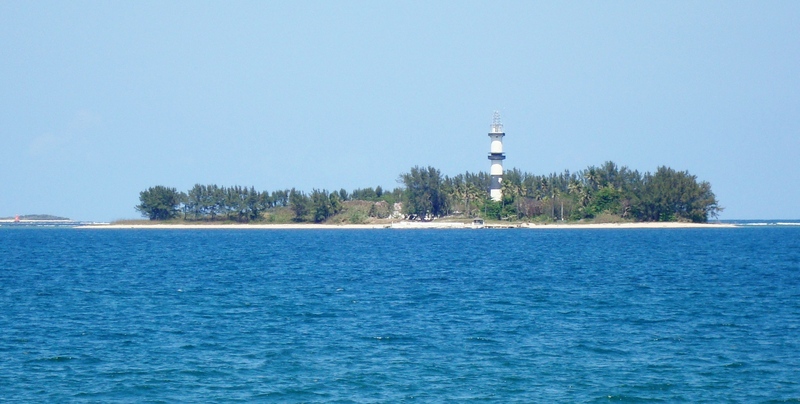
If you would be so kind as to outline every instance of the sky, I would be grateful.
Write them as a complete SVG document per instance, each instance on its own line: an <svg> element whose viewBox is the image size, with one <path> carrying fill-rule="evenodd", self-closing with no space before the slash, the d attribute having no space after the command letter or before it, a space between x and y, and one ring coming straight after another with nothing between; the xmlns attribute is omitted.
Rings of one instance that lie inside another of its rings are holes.
<svg viewBox="0 0 800 404"><path fill-rule="evenodd" d="M134 209L141 191L159 184L185 191L198 184L254 186L257 190L396 188L398 176L414 166L433 166L446 175L489 170L489 132L493 111L500 111L504 128L505 166L536 174L580 170L609 161L646 173L665 165L709 182L724 210L720 219L800 219L800 2L794 1L376 1L5 1L0 4L0 217L21 214L54 214L78 220L108 221L141 217Z"/></svg>

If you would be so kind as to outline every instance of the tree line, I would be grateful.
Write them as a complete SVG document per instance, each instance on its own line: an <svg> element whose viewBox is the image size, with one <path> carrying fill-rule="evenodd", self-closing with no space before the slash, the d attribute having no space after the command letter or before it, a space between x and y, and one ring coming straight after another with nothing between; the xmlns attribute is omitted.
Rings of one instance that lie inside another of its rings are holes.
<svg viewBox="0 0 800 404"><path fill-rule="evenodd" d="M644 221L677 221L706 222L722 211L709 183L701 181L686 171L678 171L662 165L654 173L632 170L609 161L599 166L591 166L574 173L566 172L538 175L512 169L505 172L502 183L502 201L492 201L488 193L491 176L486 172L458 174L452 177L444 175L436 168L415 166L398 177L399 186L389 192L380 187L333 191L315 189L308 193L293 188L269 192L241 186L225 187L198 184L186 192L163 186L152 187L140 193L140 203L136 209L151 220L166 220L180 218L186 220L252 222L314 222L359 223L392 217L427 220L449 216L468 218L480 217L494 220L573 221L589 219Z"/></svg>
<svg viewBox="0 0 800 404"><path fill-rule="evenodd" d="M401 197L402 191L398 188L391 192L384 192L381 187L360 188L349 192L344 189L333 192L315 189L309 194L294 188L271 191L257 191L254 187L206 185L197 184L185 193L167 186L154 186L140 193L140 204L134 208L150 220L168 220L178 218L189 221L231 221L243 223L275 220L286 221L288 213L292 215L288 218L296 222L323 222L347 209L348 202L357 207L361 201L372 204L364 213L364 219L371 217L381 218L389 216L388 209L376 209L374 205L389 206Z"/></svg>

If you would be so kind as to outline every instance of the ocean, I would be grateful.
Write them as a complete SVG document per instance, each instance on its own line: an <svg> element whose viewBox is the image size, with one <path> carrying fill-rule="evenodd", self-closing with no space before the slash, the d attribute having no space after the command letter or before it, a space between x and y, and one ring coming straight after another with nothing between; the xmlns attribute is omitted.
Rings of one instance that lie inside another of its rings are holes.
<svg viewBox="0 0 800 404"><path fill-rule="evenodd" d="M800 402L800 226L749 226L705 229L452 230L92 230L64 228L0 228L0 402L302 402L371 403L394 402L721 402L764 403Z"/></svg>

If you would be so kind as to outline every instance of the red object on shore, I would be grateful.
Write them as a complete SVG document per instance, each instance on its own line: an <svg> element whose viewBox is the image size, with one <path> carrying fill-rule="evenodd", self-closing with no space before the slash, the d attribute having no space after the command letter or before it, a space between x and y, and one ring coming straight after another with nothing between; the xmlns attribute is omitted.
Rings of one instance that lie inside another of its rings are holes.
<svg viewBox="0 0 800 404"><path fill-rule="evenodd" d="M19 215L15 215L14 223L15 222L19 222L20 220Z"/></svg>

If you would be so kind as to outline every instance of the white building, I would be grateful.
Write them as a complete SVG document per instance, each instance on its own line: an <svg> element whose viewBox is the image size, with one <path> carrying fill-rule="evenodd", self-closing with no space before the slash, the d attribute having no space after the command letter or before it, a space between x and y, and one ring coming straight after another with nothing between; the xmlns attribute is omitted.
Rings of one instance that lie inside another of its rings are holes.
<svg viewBox="0 0 800 404"><path fill-rule="evenodd" d="M490 151L488 158L491 162L490 173L491 177L490 190L490 196L493 201L502 201L502 190L501 185L503 173L503 161L506 157L503 151L503 138L505 134L502 129L499 112L495 111L493 115L493 120L490 133L488 134L491 140Z"/></svg>

